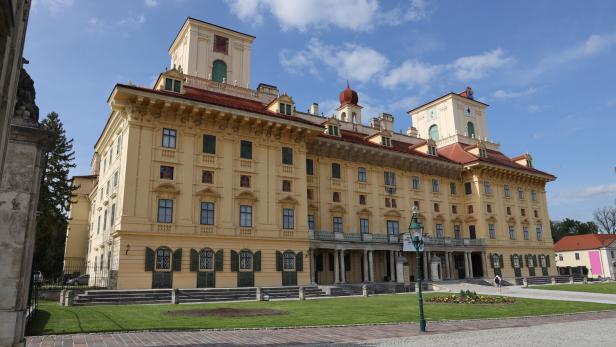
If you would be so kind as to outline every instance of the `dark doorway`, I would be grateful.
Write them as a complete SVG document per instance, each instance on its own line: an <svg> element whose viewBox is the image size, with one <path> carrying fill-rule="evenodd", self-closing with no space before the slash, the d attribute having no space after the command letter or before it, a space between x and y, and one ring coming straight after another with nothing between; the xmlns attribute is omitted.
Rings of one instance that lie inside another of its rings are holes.
<svg viewBox="0 0 616 347"><path fill-rule="evenodd" d="M155 289L165 289L172 288L172 284L173 274L171 271L155 271L153 272L152 273L152 288Z"/></svg>
<svg viewBox="0 0 616 347"><path fill-rule="evenodd" d="M482 257L480 253L471 253L472 266L473 274L474 277L482 277L484 276L483 271L483 261Z"/></svg>
<svg viewBox="0 0 616 347"><path fill-rule="evenodd" d="M469 228L469 238L472 239L476 239L476 229L475 225L470 225Z"/></svg>
<svg viewBox="0 0 616 347"><path fill-rule="evenodd" d="M237 287L254 287L254 272L250 271L239 271L241 272L237 272Z"/></svg>
<svg viewBox="0 0 616 347"><path fill-rule="evenodd" d="M297 281L297 272L295 271L282 271L282 285L285 286L296 286L298 282Z"/></svg>
<svg viewBox="0 0 616 347"><path fill-rule="evenodd" d="M465 266L464 255L462 254L458 254L453 256L454 260L454 265L458 275L459 280L460 279L464 279L466 278L465 273Z"/></svg>
<svg viewBox="0 0 616 347"><path fill-rule="evenodd" d="M214 288L216 287L215 280L215 272L213 271L201 271L197 273L197 288Z"/></svg>

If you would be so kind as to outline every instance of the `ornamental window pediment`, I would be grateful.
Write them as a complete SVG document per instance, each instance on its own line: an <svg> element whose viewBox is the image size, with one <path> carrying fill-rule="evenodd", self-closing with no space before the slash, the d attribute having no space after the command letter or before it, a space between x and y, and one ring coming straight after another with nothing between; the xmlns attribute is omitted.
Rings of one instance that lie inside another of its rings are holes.
<svg viewBox="0 0 616 347"><path fill-rule="evenodd" d="M196 195L202 196L206 196L215 198L219 198L220 196L220 195L216 190L211 187L206 187L196 192Z"/></svg>
<svg viewBox="0 0 616 347"><path fill-rule="evenodd" d="M244 200L257 201L258 199L256 195L252 192L247 190L242 191L236 195L236 199L240 200Z"/></svg>
<svg viewBox="0 0 616 347"><path fill-rule="evenodd" d="M334 214L346 214L346 210L342 205L338 204L337 204L333 206L329 209L329 213L330 212Z"/></svg>
<svg viewBox="0 0 616 347"><path fill-rule="evenodd" d="M178 194L181 192L180 191L174 184L165 182L166 183L162 183L155 187L153 191L156 192L161 193Z"/></svg>

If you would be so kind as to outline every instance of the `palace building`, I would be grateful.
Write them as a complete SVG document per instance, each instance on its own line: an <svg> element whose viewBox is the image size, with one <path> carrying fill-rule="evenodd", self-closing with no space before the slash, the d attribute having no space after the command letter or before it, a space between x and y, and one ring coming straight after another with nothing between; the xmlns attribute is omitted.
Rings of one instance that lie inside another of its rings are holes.
<svg viewBox="0 0 616 347"><path fill-rule="evenodd" d="M80 186L71 211L66 248L65 273L79 264L89 273L106 272L104 287L113 288L171 288L269 286L352 283L415 282L416 252L403 252L401 239L411 220L411 206L417 206L426 237L422 263L426 280L493 278L497 273L507 278L556 275L545 188L556 177L535 168L530 154L508 158L489 137L486 121L488 105L475 99L470 87L459 93L449 93L408 111L413 125L405 134L393 131L394 116L384 113L367 120L356 92L347 85L339 95L340 104L333 116L322 116L315 102L303 113L291 97L274 86L262 83L252 90L250 78L251 45L255 37L188 17L170 48L171 68L161 74L152 88L117 83L108 99L111 112L93 151L92 175L75 177L73 183Z"/></svg>

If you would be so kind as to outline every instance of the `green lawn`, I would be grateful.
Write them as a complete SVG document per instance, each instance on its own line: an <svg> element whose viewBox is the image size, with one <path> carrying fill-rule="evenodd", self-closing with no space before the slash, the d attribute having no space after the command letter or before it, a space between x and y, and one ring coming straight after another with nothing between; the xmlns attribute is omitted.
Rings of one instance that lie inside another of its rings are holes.
<svg viewBox="0 0 616 347"><path fill-rule="evenodd" d="M616 294L616 282L608 282L606 283L599 283L577 284L568 284L546 285L534 286L528 287L532 289L553 290L573 291L580 292L586 292L608 294Z"/></svg>
<svg viewBox="0 0 616 347"><path fill-rule="evenodd" d="M279 327L342 324L409 322L417 322L418 316L416 294L384 296L327 299L300 301L252 302L220 304L145 305L90 306L63 307L54 302L41 302L39 311L31 323L28 330L29 335L156 329L191 329L257 327ZM516 304L478 305L440 304L425 304L425 312L428 320L452 320L537 315L611 309L616 309L615 305L590 303L517 299ZM288 311L288 315L251 317L173 317L163 314L169 311L202 308L268 308Z"/></svg>

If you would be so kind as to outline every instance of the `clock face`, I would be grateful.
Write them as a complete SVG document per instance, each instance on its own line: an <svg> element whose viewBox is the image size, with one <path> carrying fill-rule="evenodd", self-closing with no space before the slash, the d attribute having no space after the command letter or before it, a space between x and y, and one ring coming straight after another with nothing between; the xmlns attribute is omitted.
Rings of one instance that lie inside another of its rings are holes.
<svg viewBox="0 0 616 347"><path fill-rule="evenodd" d="M437 110L434 108L433 108L427 111L427 121L431 121L437 118Z"/></svg>
<svg viewBox="0 0 616 347"><path fill-rule="evenodd" d="M471 110L469 106L466 106L465 111L466 116L470 116L469 117L473 114L471 114Z"/></svg>

